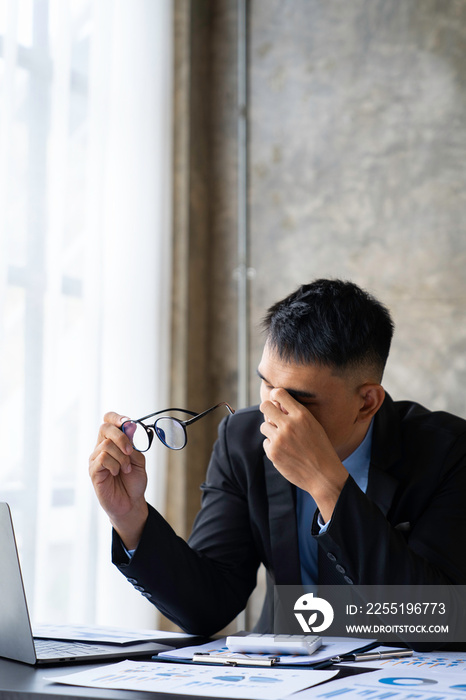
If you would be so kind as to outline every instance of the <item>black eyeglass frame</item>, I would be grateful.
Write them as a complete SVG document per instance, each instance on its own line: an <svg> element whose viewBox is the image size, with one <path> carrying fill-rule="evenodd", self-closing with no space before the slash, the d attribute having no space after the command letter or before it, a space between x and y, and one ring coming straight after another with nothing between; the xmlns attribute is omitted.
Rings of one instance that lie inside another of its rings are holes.
<svg viewBox="0 0 466 700"><path fill-rule="evenodd" d="M177 450L181 450L187 445L187 434L186 427L194 423L209 413L222 406L226 407L232 416L236 411L226 402L221 402L201 413L196 413L190 410L175 408L170 408L155 412L138 419L125 421L119 428L125 433L124 426L129 423L136 423L143 427L146 432L148 439L148 447L143 450L134 449L143 453L147 452L150 448L153 442L154 434L168 449ZM168 419L177 423L182 427L184 434L184 442L182 446L178 447L172 447L165 442L160 436L156 428L157 422L162 419ZM182 420L172 416L160 415L171 412L179 412L193 416L193 417L187 420ZM161 416L151 425L145 425L143 421L158 415Z"/></svg>

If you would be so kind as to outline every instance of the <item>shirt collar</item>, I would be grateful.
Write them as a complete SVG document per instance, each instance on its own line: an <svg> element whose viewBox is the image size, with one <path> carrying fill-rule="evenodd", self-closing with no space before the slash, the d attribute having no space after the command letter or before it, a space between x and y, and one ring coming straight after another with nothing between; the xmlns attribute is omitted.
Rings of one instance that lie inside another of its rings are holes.
<svg viewBox="0 0 466 700"><path fill-rule="evenodd" d="M370 463L372 442L373 424L373 419L361 444L343 461L343 464L349 473L363 491L367 489L368 474Z"/></svg>

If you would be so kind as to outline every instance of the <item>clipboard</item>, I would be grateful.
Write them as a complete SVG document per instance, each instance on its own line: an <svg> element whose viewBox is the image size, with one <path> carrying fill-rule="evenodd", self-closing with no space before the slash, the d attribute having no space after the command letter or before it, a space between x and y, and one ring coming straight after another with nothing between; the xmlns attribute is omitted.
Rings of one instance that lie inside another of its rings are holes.
<svg viewBox="0 0 466 700"><path fill-rule="evenodd" d="M413 651L408 649L401 650L397 649L381 651L374 651L379 644L374 642L339 656L333 656L322 660L304 664L297 664L287 663L286 655L270 655L228 651L224 650L204 652L194 652L191 661L197 663L222 665L231 667L240 666L251 666L293 668L303 667L321 669L329 667L342 662L360 662L390 658L400 658L412 656Z"/></svg>

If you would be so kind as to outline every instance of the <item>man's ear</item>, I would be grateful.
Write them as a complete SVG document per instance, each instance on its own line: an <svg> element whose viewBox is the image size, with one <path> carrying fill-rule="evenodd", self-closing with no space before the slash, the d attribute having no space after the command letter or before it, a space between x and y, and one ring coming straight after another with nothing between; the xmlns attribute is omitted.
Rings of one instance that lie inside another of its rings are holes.
<svg viewBox="0 0 466 700"><path fill-rule="evenodd" d="M382 386L376 383L366 383L361 386L359 390L359 394L361 398L361 406L358 415L357 422L363 422L372 418L380 408L385 398L385 392Z"/></svg>

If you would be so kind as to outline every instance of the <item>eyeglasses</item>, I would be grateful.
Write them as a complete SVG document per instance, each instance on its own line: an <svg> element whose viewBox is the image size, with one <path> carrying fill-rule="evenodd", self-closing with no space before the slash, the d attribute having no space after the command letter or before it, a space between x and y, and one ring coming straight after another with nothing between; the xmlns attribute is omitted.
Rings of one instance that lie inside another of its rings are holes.
<svg viewBox="0 0 466 700"><path fill-rule="evenodd" d="M186 427L197 421L217 408L223 406L227 408L230 414L234 414L235 411L226 402L222 402L199 414L189 410L174 408L166 409L148 415L136 420L129 420L124 422L120 427L123 432L132 440L133 447L140 452L146 452L150 448L155 434L162 443L171 450L179 450L184 448L187 442L187 438ZM165 415L160 417L151 425L145 425L142 421L157 415L169 412L177 412L187 414L193 416L191 419L185 420Z"/></svg>

